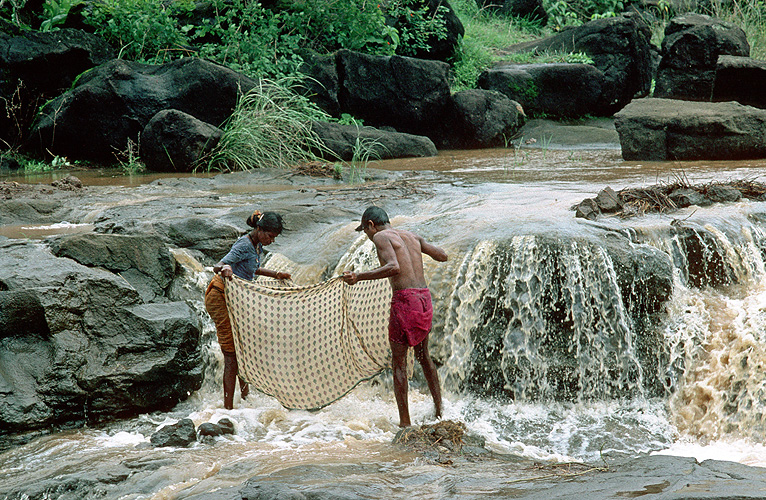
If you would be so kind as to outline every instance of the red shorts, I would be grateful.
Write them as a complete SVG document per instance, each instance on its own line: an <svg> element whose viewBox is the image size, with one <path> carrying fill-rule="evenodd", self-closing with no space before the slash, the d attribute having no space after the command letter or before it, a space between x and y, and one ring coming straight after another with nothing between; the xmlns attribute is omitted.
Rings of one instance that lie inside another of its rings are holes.
<svg viewBox="0 0 766 500"><path fill-rule="evenodd" d="M428 288L411 288L394 291L392 299L389 323L389 341L404 345L415 346L421 343L427 336L431 330L433 313L431 294Z"/></svg>

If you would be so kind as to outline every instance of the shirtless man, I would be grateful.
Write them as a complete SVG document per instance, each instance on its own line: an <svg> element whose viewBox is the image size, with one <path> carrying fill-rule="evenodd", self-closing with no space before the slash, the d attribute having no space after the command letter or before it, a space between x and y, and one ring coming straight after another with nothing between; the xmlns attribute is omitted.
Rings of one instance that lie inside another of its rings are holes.
<svg viewBox="0 0 766 500"><path fill-rule="evenodd" d="M345 282L352 285L362 280L389 278L393 291L389 324L389 339L392 351L392 362L394 389L400 420L399 427L407 427L411 425L408 407L408 384L406 362L408 347L414 347L416 357L422 368L435 405L436 418L442 415L442 402L437 370L428 352L428 336L430 332L433 312L431 298L424 276L422 257L423 253L440 262L446 261L448 257L444 250L427 242L420 236L409 231L391 228L388 216L384 210L374 205L365 210L361 223L355 230L363 231L374 244L381 266L373 270L359 273L345 271L342 276Z"/></svg>

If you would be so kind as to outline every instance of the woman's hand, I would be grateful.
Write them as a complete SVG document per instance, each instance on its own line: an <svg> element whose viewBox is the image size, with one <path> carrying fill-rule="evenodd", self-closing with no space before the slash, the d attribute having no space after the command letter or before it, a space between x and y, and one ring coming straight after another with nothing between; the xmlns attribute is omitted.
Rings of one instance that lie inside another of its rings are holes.
<svg viewBox="0 0 766 500"><path fill-rule="evenodd" d="M221 276L228 279L232 279L233 273L232 269L231 269L230 265L226 264L224 264L221 268L220 272Z"/></svg>

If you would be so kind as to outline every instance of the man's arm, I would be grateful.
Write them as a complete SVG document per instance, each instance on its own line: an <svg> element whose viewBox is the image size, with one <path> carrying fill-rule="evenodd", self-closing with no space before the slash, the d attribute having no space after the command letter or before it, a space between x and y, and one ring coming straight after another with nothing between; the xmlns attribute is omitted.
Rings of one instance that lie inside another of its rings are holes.
<svg viewBox="0 0 766 500"><path fill-rule="evenodd" d="M382 265L374 270L358 273L346 271L343 274L343 278L346 283L352 285L359 281L366 280L370 280L387 278L398 275L400 271L400 266L392 243L389 237L381 232L373 236L373 239L379 259Z"/></svg>
<svg viewBox="0 0 766 500"><path fill-rule="evenodd" d="M435 260L439 262L444 262L448 260L448 256L446 252L441 248L426 242L424 238L418 235L417 236L418 240L420 243L422 253L426 254Z"/></svg>

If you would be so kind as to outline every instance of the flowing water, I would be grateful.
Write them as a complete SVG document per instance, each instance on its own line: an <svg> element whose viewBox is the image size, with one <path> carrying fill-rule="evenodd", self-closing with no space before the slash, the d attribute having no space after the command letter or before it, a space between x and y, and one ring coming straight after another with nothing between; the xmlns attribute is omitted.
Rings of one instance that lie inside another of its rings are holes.
<svg viewBox="0 0 766 500"><path fill-rule="evenodd" d="M649 452L722 459L766 467L765 369L766 357L765 202L746 201L624 220L605 217L594 223L574 218L571 206L608 185L616 190L679 180L695 183L741 179L757 180L766 162L635 163L622 161L617 150L501 149L471 152L446 152L435 158L379 162L375 167L416 172L409 180L424 191L414 211L392 217L393 225L411 228L447 249L451 260L445 264L426 262L436 309L431 343L444 389L446 419L465 422L470 433L483 437L489 450L510 457L549 461L598 463L604 457L630 457ZM342 399L317 412L284 410L274 399L257 393L235 403L235 410L223 410L220 386L222 362L213 327L200 301L194 304L203 320L208 366L204 386L170 412L150 414L100 427L54 433L0 453L0 498L63 498L178 499L239 484L258 474L278 474L295 466L336 464L358 475L358 467L372 467L365 479L381 499L406 490L411 498L440 498L445 489L462 498L502 496L492 481L503 476L503 461L464 465L450 470L389 444L398 429L390 372L363 383ZM613 256L600 243L610 232L635 245L666 254L671 265L672 292L666 307L647 324L636 317L636 304L626 303ZM372 245L356 237L352 222L304 239L314 244L325 241L328 249L276 244L268 267L290 267L297 282L310 282L374 259ZM161 426L188 417L198 425L227 417L235 422L237 434L182 449L153 449L148 437ZM410 391L410 410L415 424L434 423L431 399L417 367ZM190 277L188 287L201 290L210 274L190 257L177 252ZM700 241L700 253L691 254L675 227L681 225ZM568 344L552 355L551 344L564 323ZM557 366L554 356L566 357L566 371Z"/></svg>

